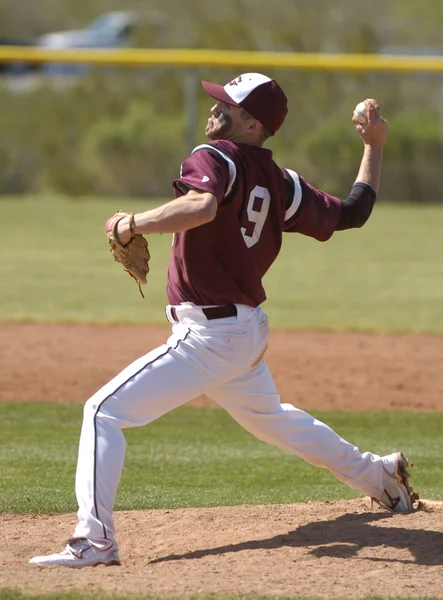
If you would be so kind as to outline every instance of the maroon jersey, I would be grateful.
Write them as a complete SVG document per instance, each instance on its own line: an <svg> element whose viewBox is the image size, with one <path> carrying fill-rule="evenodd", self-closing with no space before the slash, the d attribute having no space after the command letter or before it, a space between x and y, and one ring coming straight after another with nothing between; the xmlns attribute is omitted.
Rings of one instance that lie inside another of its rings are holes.
<svg viewBox="0 0 443 600"><path fill-rule="evenodd" d="M239 303L256 307L266 299L262 278L276 258L281 248L283 232L296 232L324 241L330 238L336 227L342 206L340 200L314 188L291 170L278 168L269 149L222 140L198 146L182 164L180 177L174 181L175 196L179 197L191 189L214 194L219 204L215 220L195 228L174 234L173 248L169 264L167 291L169 303L175 305L185 301L200 305L212 305Z"/></svg>

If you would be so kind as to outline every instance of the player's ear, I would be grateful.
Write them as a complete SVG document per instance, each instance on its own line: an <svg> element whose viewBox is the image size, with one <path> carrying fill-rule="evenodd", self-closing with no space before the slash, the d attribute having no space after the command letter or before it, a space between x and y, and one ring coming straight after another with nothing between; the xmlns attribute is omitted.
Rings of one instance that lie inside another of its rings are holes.
<svg viewBox="0 0 443 600"><path fill-rule="evenodd" d="M259 130L260 124L257 120L253 120L249 125L248 129L250 130L248 131L255 132Z"/></svg>

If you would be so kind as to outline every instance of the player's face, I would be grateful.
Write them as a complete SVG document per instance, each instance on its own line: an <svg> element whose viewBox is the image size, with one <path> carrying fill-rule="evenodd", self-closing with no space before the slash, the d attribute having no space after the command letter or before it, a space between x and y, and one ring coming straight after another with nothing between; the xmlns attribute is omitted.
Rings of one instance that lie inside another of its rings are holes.
<svg viewBox="0 0 443 600"><path fill-rule="evenodd" d="M205 133L208 138L212 140L228 139L232 139L242 135L248 123L242 117L242 109L219 101L211 108L211 115L208 121L205 129Z"/></svg>

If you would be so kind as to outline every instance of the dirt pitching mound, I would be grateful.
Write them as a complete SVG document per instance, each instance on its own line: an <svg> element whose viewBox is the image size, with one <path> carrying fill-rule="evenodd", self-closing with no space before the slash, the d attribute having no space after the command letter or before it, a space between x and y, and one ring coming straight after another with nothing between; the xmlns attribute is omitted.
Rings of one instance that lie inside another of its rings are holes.
<svg viewBox="0 0 443 600"><path fill-rule="evenodd" d="M423 509L408 515L392 515L362 500L290 505L244 506L201 509L184 509L126 512L116 513L116 524L120 545L121 567L96 567L78 571L59 567L44 568L26 563L31 556L61 549L76 520L74 514L58 516L0 516L3 542L0 549L0 580L2 586L37 591L45 591L101 588L110 592L154 594L158 592L173 595L203 593L248 594L357 598L367 596L439 597L443 589L443 503L425 502Z"/></svg>
<svg viewBox="0 0 443 600"><path fill-rule="evenodd" d="M282 400L306 409L353 410L443 410L443 336L396 336L338 333L321 333L273 331L265 358L273 375ZM29 401L84 402L104 384L132 361L165 342L170 332L170 327L38 324L0 323L0 401ZM210 403L207 397L199 397L192 402L202 405Z"/></svg>

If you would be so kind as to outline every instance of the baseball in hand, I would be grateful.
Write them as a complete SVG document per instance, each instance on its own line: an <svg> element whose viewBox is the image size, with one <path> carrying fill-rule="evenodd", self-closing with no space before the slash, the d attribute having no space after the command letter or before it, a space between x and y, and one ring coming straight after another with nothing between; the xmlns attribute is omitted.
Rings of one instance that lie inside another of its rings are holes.
<svg viewBox="0 0 443 600"><path fill-rule="evenodd" d="M354 115L353 115L355 120L362 125L364 125L368 122L367 109L367 108L364 102L360 102L355 108L354 111Z"/></svg>

